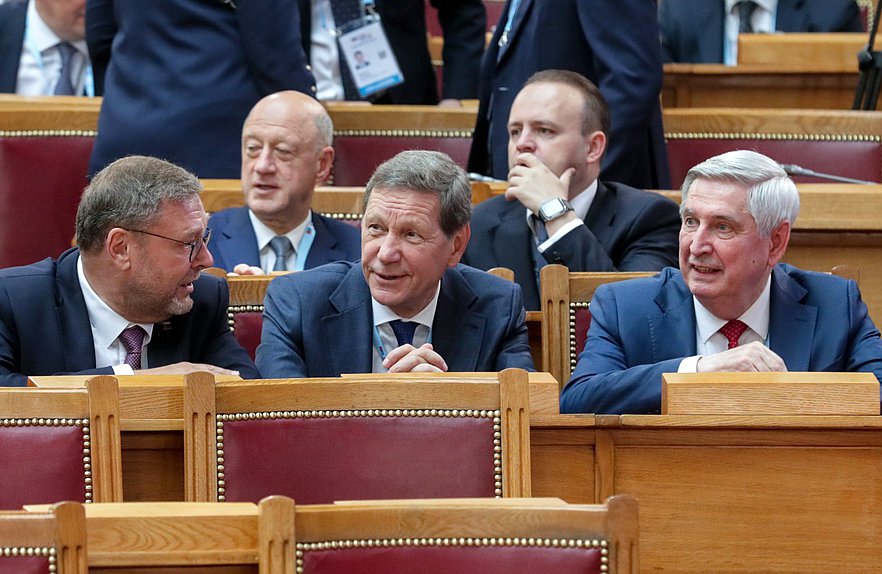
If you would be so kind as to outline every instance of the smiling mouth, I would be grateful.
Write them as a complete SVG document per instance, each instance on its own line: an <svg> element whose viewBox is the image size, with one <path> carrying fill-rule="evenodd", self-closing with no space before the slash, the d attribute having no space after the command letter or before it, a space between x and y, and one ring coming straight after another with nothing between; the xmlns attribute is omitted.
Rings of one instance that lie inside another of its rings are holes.
<svg viewBox="0 0 882 574"><path fill-rule="evenodd" d="M692 264L690 264L691 268L697 272L701 274L717 273L720 270L712 267L703 266Z"/></svg>

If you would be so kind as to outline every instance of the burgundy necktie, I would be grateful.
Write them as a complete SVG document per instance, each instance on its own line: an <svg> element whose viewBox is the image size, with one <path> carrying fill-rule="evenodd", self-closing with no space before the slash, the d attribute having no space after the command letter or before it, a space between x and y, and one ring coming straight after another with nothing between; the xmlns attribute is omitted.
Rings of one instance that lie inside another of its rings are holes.
<svg viewBox="0 0 882 574"><path fill-rule="evenodd" d="M137 370L141 369L141 364L143 343L146 333L142 327L138 326L134 326L126 329L118 336L126 351L125 364L131 366L133 370Z"/></svg>
<svg viewBox="0 0 882 574"><path fill-rule="evenodd" d="M738 341L747 328L746 324L739 320L731 320L718 330L725 336L728 341L728 349L732 349L738 346Z"/></svg>

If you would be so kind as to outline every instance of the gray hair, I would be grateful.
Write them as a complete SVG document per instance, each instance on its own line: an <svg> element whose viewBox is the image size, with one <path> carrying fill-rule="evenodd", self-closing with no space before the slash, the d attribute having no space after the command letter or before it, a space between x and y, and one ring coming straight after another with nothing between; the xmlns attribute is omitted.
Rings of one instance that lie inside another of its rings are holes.
<svg viewBox="0 0 882 574"><path fill-rule="evenodd" d="M157 158L142 156L130 156L115 161L97 173L84 192L77 211L76 220L77 246L84 252L92 252L100 249L109 231L113 228L139 229L152 223L166 204L185 204L199 198L202 186L196 176L173 164Z"/></svg>
<svg viewBox="0 0 882 574"><path fill-rule="evenodd" d="M682 197L680 211L682 216L691 186L696 179L742 184L748 188L747 209L756 222L760 235L766 237L785 220L792 225L798 216L800 205L799 195L794 183L782 168L773 160L757 152L746 150L738 150L724 153L708 159L690 169L685 178L681 190Z"/></svg>
<svg viewBox="0 0 882 574"><path fill-rule="evenodd" d="M407 189L417 192L438 194L440 201L440 227L448 238L452 237L457 231L469 223L471 214L471 188L466 172L446 154L434 151L413 150L401 152L380 165L373 174L366 186L363 205L366 209L372 190L377 189Z"/></svg>
<svg viewBox="0 0 882 574"><path fill-rule="evenodd" d="M319 150L325 147L332 146L333 142L333 125L332 120L327 111L323 110L323 113L317 113L313 114L313 119L317 134L317 141L316 143Z"/></svg>

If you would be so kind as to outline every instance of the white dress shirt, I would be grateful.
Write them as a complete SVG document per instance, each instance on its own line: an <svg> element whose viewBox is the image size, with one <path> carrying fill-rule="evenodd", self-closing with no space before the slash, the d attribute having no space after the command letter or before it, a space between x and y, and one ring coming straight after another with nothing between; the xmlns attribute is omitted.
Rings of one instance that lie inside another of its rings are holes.
<svg viewBox="0 0 882 574"><path fill-rule="evenodd" d="M440 292L440 282L433 298L424 308L411 318L403 318L384 305L371 298L375 333L379 334L380 341L384 351L382 355L376 344L372 344L372 373L384 373L388 371L383 365L383 356L399 346L395 335L388 322L399 319L418 323L412 343L415 348L419 348L429 340L431 330Z"/></svg>
<svg viewBox="0 0 882 574"><path fill-rule="evenodd" d="M36 96L43 95L53 95L61 71L62 63L58 45L62 41L42 19L36 9L34 1L30 1L27 9L26 26L15 92L20 95ZM92 96L91 72L88 62L88 51L85 40L70 43L76 50L72 57L72 83L75 94L83 94L85 89Z"/></svg>
<svg viewBox="0 0 882 574"><path fill-rule="evenodd" d="M277 236L275 232L258 219L254 213L249 210L248 214L254 230L260 255L260 267L267 273L271 272L275 265L276 256L269 244L271 240ZM312 212L309 211L306 218L293 229L284 235L290 240L293 248L286 258L286 269L294 271L298 250L307 228L312 222Z"/></svg>
<svg viewBox="0 0 882 574"><path fill-rule="evenodd" d="M724 30L724 45L723 49L724 61L725 65L736 65L740 19L738 10L734 5L740 0L725 0L725 6L726 12ZM757 6L752 15L751 22L755 33L771 33L775 32L778 0L754 0Z"/></svg>

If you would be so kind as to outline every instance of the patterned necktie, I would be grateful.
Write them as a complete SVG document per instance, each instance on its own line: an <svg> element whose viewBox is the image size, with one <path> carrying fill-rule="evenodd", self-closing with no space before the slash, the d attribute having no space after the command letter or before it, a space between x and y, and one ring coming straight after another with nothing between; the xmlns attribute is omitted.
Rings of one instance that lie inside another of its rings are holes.
<svg viewBox="0 0 882 574"><path fill-rule="evenodd" d="M72 81L73 56L77 50L70 43L64 42L60 42L57 46L62 62L59 78L54 91L54 95L75 95L75 90Z"/></svg>
<svg viewBox="0 0 882 574"><path fill-rule="evenodd" d="M362 15L362 4L360 0L329 0L334 20L335 27L339 30L349 23L359 19ZM339 64L344 93L345 100L350 101L357 101L362 100L355 83L352 77L342 51L339 51Z"/></svg>
<svg viewBox="0 0 882 574"><path fill-rule="evenodd" d="M138 326L133 326L122 331L118 338L122 344L126 351L125 364L131 366L133 370L137 370L141 369L143 343L146 333L142 327Z"/></svg>
<svg viewBox="0 0 882 574"><path fill-rule="evenodd" d="M409 321L396 320L398 319L389 322L389 323L396 337L399 346L406 344L413 344L413 337L418 324L417 322Z"/></svg>
<svg viewBox="0 0 882 574"><path fill-rule="evenodd" d="M737 5L739 13L739 34L753 33L754 29L752 23L752 17L755 10L758 6L753 0L743 0L735 4Z"/></svg>
<svg viewBox="0 0 882 574"><path fill-rule="evenodd" d="M724 326L719 329L719 332L725 336L728 341L728 349L732 349L738 346L739 339L748 327L746 324L739 320L729 320Z"/></svg>
<svg viewBox="0 0 882 574"><path fill-rule="evenodd" d="M287 236L275 236L270 242L270 246L276 257L272 271L286 271L287 269L286 259L293 249L291 242Z"/></svg>

